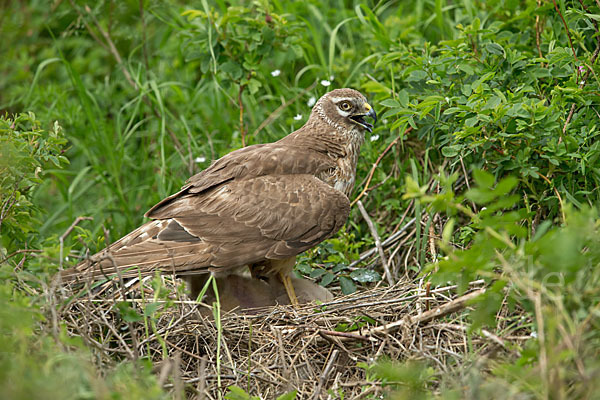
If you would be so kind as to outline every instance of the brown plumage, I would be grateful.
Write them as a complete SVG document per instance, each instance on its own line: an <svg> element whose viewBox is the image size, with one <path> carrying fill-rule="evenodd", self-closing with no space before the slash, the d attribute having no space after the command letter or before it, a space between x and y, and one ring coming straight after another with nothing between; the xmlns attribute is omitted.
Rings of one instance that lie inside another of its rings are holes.
<svg viewBox="0 0 600 400"><path fill-rule="evenodd" d="M274 143L254 145L229 153L189 179L180 191L166 198L150 209L145 215L153 221L148 222L82 263L62 273L62 279L68 281L115 274L117 267L124 278L152 274L157 270L184 276L225 270L247 265L252 266L256 275L288 274L294 264L295 256L335 234L345 224L350 208L348 197L354 184L356 165L365 130L371 131L372 125L364 121L365 116L377 117L363 95L352 89L338 89L325 94L314 106L309 119L303 127Z"/></svg>

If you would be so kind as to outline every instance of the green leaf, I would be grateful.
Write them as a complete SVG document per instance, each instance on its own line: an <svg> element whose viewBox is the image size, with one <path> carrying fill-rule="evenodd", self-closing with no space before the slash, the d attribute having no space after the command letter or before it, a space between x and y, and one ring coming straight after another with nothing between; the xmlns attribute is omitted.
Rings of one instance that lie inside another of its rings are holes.
<svg viewBox="0 0 600 400"><path fill-rule="evenodd" d="M477 185L482 188L492 188L495 182L495 180L494 176L490 173L486 171L479 169L475 169L473 172L473 177Z"/></svg>
<svg viewBox="0 0 600 400"><path fill-rule="evenodd" d="M387 99L380 102L380 104L384 106L394 108L398 108L402 106L399 101L398 101L394 99Z"/></svg>
<svg viewBox="0 0 600 400"><path fill-rule="evenodd" d="M399 92L398 93L398 100L401 106L401 107L405 108L408 107L409 103L409 96L407 91L403 89Z"/></svg>
<svg viewBox="0 0 600 400"><path fill-rule="evenodd" d="M335 278L335 275L329 272L327 272L323 277L320 282L320 285L324 287L328 286Z"/></svg>
<svg viewBox="0 0 600 400"><path fill-rule="evenodd" d="M349 278L341 275L339 279L341 288L343 294L347 295L348 294L354 293L356 290L356 286L353 281Z"/></svg>
<svg viewBox="0 0 600 400"><path fill-rule="evenodd" d="M465 197L470 200L478 204L483 205L488 203L494 200L496 196L492 190L483 188L476 187L469 190L465 193Z"/></svg>
<svg viewBox="0 0 600 400"><path fill-rule="evenodd" d="M454 145L444 146L441 151L443 156L448 158L455 157L457 156L462 148L462 146L458 144Z"/></svg>
<svg viewBox="0 0 600 400"><path fill-rule="evenodd" d="M509 193L511 191L517 186L518 182L516 178L511 176L503 179L497 184L494 190L494 193L498 196L502 196Z"/></svg>
<svg viewBox="0 0 600 400"><path fill-rule="evenodd" d="M503 47L500 45L496 43L489 43L486 45L486 49L489 53L493 54L500 55L504 58L506 58L506 53Z"/></svg>
<svg viewBox="0 0 600 400"><path fill-rule="evenodd" d="M376 271L364 268L363 268L352 271L349 276L354 280L361 283L376 282L381 281L381 275Z"/></svg>
<svg viewBox="0 0 600 400"><path fill-rule="evenodd" d="M116 307L120 314L122 319L128 322L139 322L143 320L143 317L132 307L130 303L125 301L121 301L116 304Z"/></svg>
<svg viewBox="0 0 600 400"><path fill-rule="evenodd" d="M144 308L144 315L148 317L150 317L154 315L157 310L161 307L161 303L157 302L153 302L153 303L146 304Z"/></svg>
<svg viewBox="0 0 600 400"><path fill-rule="evenodd" d="M312 270L309 275L312 278L318 278L327 273L328 272L324 269L320 268L316 268Z"/></svg>
<svg viewBox="0 0 600 400"><path fill-rule="evenodd" d="M292 400L296 399L297 391L298 390L293 390L293 391L286 393L278 397L277 396L277 400Z"/></svg>
<svg viewBox="0 0 600 400"><path fill-rule="evenodd" d="M230 75L232 79L238 81L236 80L242 79L241 78L243 74L243 70L241 66L237 63L233 61L228 61L220 65L220 70Z"/></svg>
<svg viewBox="0 0 600 400"><path fill-rule="evenodd" d="M256 94L261 87L262 87L262 83L259 81L255 79L250 79L248 83L248 88L250 92L250 94Z"/></svg>
<svg viewBox="0 0 600 400"><path fill-rule="evenodd" d="M468 75L473 75L475 72L473 68L468 64L464 62L460 62L462 63L459 63L458 68L459 69L466 73Z"/></svg>
<svg viewBox="0 0 600 400"><path fill-rule="evenodd" d="M230 400L260 400L260 398L256 396L252 396L240 387L234 385L228 387L228 391L226 395L225 394L225 399Z"/></svg>

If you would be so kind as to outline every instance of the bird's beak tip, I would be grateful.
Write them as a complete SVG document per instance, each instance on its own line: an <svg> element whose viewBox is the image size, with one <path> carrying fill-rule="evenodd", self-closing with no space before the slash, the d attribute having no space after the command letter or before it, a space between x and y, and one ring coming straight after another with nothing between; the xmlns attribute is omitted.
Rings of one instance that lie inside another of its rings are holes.
<svg viewBox="0 0 600 400"><path fill-rule="evenodd" d="M374 122L377 122L377 115L374 109L367 103L366 105L365 103L365 107L368 111L366 115L372 118L373 118Z"/></svg>

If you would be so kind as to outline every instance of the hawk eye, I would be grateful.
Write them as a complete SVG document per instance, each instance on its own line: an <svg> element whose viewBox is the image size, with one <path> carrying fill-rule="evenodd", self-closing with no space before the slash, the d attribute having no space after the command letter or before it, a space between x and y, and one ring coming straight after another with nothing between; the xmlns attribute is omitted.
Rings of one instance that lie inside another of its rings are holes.
<svg viewBox="0 0 600 400"><path fill-rule="evenodd" d="M344 101L339 104L339 108L343 111L349 111L351 108L351 104L349 102L345 101Z"/></svg>

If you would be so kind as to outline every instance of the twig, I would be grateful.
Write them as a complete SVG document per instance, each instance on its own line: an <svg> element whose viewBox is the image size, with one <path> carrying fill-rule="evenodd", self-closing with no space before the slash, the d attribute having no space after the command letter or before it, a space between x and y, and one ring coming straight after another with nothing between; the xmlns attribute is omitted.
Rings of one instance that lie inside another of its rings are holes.
<svg viewBox="0 0 600 400"><path fill-rule="evenodd" d="M4 219L8 214L10 210L17 201L16 195L18 186L16 184L15 187L8 199L6 199L3 203L2 209L0 212L0 228Z"/></svg>
<svg viewBox="0 0 600 400"><path fill-rule="evenodd" d="M325 336L333 336L356 340L365 341L369 342L372 341L377 341L372 337L370 337L361 335L351 332L340 332L328 330L319 330L318 333L320 336L327 339Z"/></svg>
<svg viewBox="0 0 600 400"><path fill-rule="evenodd" d="M556 2L556 0L552 0L554 5L555 9L559 15L562 21L566 31L570 45L571 49L572 49L573 55L576 61L579 61L577 57L571 37L569 29L567 24Z"/></svg>
<svg viewBox="0 0 600 400"><path fill-rule="evenodd" d="M427 282L426 285L426 291L425 295L426 299L425 304L425 309L428 310L430 309L429 296L430 298L431 290L431 282Z"/></svg>
<svg viewBox="0 0 600 400"><path fill-rule="evenodd" d="M160 372L158 376L158 382L159 386L164 386L166 380L170 374L170 371L172 367L172 362L168 357L165 361L164 359L162 364Z"/></svg>
<svg viewBox="0 0 600 400"><path fill-rule="evenodd" d="M434 319L439 318L457 311L465 307L467 302L486 292L486 288L482 288L473 292L469 293L431 310L422 313L415 317L410 317L390 323L385 325L372 328L364 333L372 334L387 333L395 331L404 326L408 326L420 324L428 322Z"/></svg>
<svg viewBox="0 0 600 400"><path fill-rule="evenodd" d="M434 231L435 220L438 214L433 215L435 216L430 216L428 235L429 249L431 254L432 260L433 262L437 261L437 253L435 243L435 229Z"/></svg>
<svg viewBox="0 0 600 400"><path fill-rule="evenodd" d="M174 400L182 400L184 391L184 383L181 377L181 353L176 351L173 361L173 369L174 395Z"/></svg>
<svg viewBox="0 0 600 400"><path fill-rule="evenodd" d="M562 222L566 221L566 217L564 209L564 204L561 196L557 189L549 179L538 171L536 171L538 175L539 176L548 183L553 190L559 201L559 203L561 208Z"/></svg>
<svg viewBox="0 0 600 400"><path fill-rule="evenodd" d="M491 340L499 345L503 348L506 349L506 345L502 339L498 336L484 329L481 329L481 334L485 337Z"/></svg>
<svg viewBox="0 0 600 400"><path fill-rule="evenodd" d="M385 248L391 245L397 241L400 237L411 225L415 223L416 219L412 218L401 228L397 232L393 234L385 240L384 240L381 247ZM375 253L378 249L375 247L361 254L358 260L354 261L348 265L348 268L352 268L367 259Z"/></svg>
<svg viewBox="0 0 600 400"><path fill-rule="evenodd" d="M240 131L242 146L242 148L246 146L245 142L245 138L246 134L243 119L244 108L242 100L242 94L244 90L245 86L240 84L238 94L239 117Z"/></svg>
<svg viewBox="0 0 600 400"><path fill-rule="evenodd" d="M59 271L53 279L49 288L48 289L48 294L52 319L55 338L58 339L58 318L56 296L56 290L59 286L63 299L65 296L65 291L62 285L62 277L63 263L64 255L63 257L64 242L65 238L70 234L78 223L84 220L91 220L94 218L88 217L84 217L78 216L64 233L59 237Z"/></svg>
<svg viewBox="0 0 600 400"><path fill-rule="evenodd" d="M198 400L204 400L205 398L205 393L206 373L206 369L207 361L206 356L203 356L200 361L199 366L198 376L199 378L197 386L197 395Z"/></svg>
<svg viewBox="0 0 600 400"><path fill-rule="evenodd" d="M67 230L59 237L59 241L60 247L59 254L60 258L59 263L59 270L62 271L63 269L63 253L64 241L72 231L79 223L80 222L84 220L93 220L93 218L91 217L86 217L78 216L73 222ZM57 275L60 276L60 274Z"/></svg>
<svg viewBox="0 0 600 400"><path fill-rule="evenodd" d="M282 337L281 330L276 328L272 328L276 335L279 352L279 356L281 364L283 368L283 377L286 382L286 390L289 390L290 375L291 375L290 371L290 367L286 359Z"/></svg>
<svg viewBox="0 0 600 400"><path fill-rule="evenodd" d="M319 379L319 382L317 388L314 393L313 400L315 400L319 398L322 389L330 373L333 368L333 365L337 358L339 353L339 349L334 349L324 370Z"/></svg>
<svg viewBox="0 0 600 400"><path fill-rule="evenodd" d="M467 171L465 167L462 155L460 155L459 158L464 177L467 188L469 190L471 189L468 177ZM472 206L474 211L477 212L477 207L473 200L471 202Z"/></svg>
<svg viewBox="0 0 600 400"><path fill-rule="evenodd" d="M445 329L451 331L457 331L466 332L468 329L468 327L464 325L448 323L438 323L425 326L424 328ZM507 349L506 345L503 339L485 329L481 329L479 332L475 332L477 333L502 347L502 348ZM525 340L531 339L531 335L520 339ZM514 337L507 337L511 340L514 340Z"/></svg>
<svg viewBox="0 0 600 400"><path fill-rule="evenodd" d="M370 230L375 242L376 247L379 253L379 256L387 278L389 284L392 286L394 285L394 281L382 246L381 240L374 224L370 218L363 205L361 201L357 199L357 205Z"/></svg>
<svg viewBox="0 0 600 400"><path fill-rule="evenodd" d="M121 57L108 32L102 28L99 22L87 4L84 9L92 19L96 27L101 34L104 38L109 51L114 57L130 85L134 87L136 90L139 89L137 85L133 79L131 75L125 66ZM89 26L85 25L87 26L89 31ZM70 3L73 5L73 2Z"/></svg>
<svg viewBox="0 0 600 400"><path fill-rule="evenodd" d="M42 253L43 251L44 250L34 249L20 249L8 255L0 261L0 264L2 264L8 260L9 259L19 254L34 253Z"/></svg>
<svg viewBox="0 0 600 400"><path fill-rule="evenodd" d="M403 134L395 138L378 157L376 161L373 165L370 171L364 188L358 196L352 201L351 206L352 206L363 197L369 188L369 185L371 181L375 171L380 162L383 158L394 145L403 137L412 131L414 128L410 127L405 130Z"/></svg>

